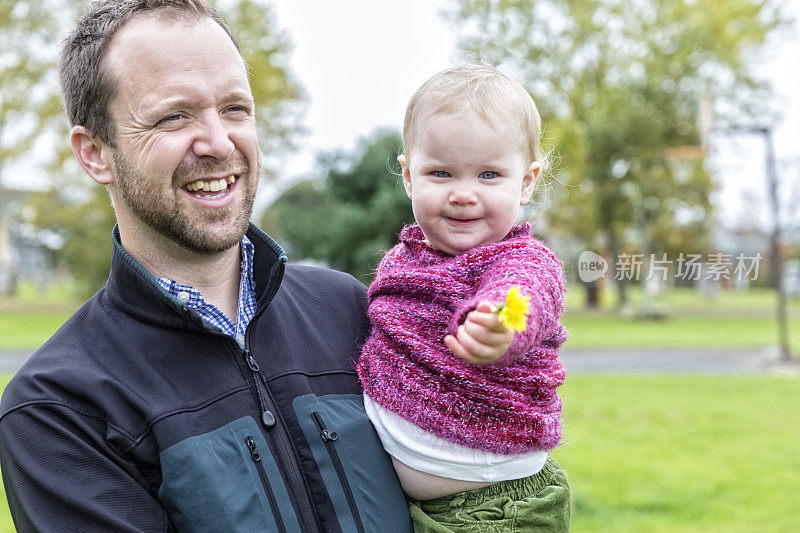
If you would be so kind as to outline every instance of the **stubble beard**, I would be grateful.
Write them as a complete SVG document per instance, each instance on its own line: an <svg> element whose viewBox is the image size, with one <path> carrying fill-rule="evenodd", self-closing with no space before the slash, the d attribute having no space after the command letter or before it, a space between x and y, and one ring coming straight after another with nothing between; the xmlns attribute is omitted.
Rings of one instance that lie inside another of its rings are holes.
<svg viewBox="0 0 800 533"><path fill-rule="evenodd" d="M123 200L131 213L151 229L189 251L199 254L218 254L238 244L248 229L257 190L260 162L256 162L255 173L242 155L233 166L227 164L225 174L238 174L236 186L243 189L235 192L244 198L223 208L205 212L202 217L192 217L180 200L181 192L176 192L178 186L201 176L219 175L219 166L200 161L191 165L182 163L173 174L171 183L166 190L158 183L158 179L141 172L119 151L115 149L113 157L118 189ZM209 225L230 218L223 230L208 232ZM156 194L151 185L155 186Z"/></svg>

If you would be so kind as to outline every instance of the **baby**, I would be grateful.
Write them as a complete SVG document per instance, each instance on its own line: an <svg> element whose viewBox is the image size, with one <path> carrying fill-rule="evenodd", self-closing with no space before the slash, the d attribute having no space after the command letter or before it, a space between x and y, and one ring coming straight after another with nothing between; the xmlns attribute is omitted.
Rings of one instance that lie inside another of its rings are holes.
<svg viewBox="0 0 800 533"><path fill-rule="evenodd" d="M567 337L559 319L563 311L564 281L561 264L543 244L532 237L529 223L516 224L519 208L530 201L541 167L539 152L540 118L532 98L519 83L490 66L453 67L424 82L408 104L403 131L404 153L397 158L417 223L402 230L399 243L384 255L368 294L372 333L363 347L357 369L364 389L365 408L396 468L417 531L482 531L482 520L501 527L506 519L519 530L569 531L569 484L561 468L546 452L561 443L561 402L556 392L565 375L556 353ZM513 288L529 301L527 324L518 333L503 324L496 310Z"/></svg>

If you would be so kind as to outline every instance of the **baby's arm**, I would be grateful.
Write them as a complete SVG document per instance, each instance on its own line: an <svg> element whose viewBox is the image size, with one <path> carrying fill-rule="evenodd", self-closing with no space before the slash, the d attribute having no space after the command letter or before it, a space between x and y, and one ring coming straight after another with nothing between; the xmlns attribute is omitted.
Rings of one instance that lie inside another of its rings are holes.
<svg viewBox="0 0 800 533"><path fill-rule="evenodd" d="M508 329L501 323L493 305L487 301L482 301L466 317L463 324L459 325L455 335L447 335L444 341L453 354L469 362L480 365L491 364L503 356L511 345L514 338L514 332Z"/></svg>
<svg viewBox="0 0 800 533"><path fill-rule="evenodd" d="M497 254L482 276L474 297L462 304L451 321L451 338L444 341L456 356L476 364L509 364L541 342L558 346L564 341L565 333L559 321L563 308L564 286L563 270L559 261L543 244L533 240L508 248ZM493 308L503 302L512 286L518 287L522 295L530 297L530 309L526 330L515 335L510 331L502 333L498 317L492 312ZM504 344L511 337L510 343Z"/></svg>

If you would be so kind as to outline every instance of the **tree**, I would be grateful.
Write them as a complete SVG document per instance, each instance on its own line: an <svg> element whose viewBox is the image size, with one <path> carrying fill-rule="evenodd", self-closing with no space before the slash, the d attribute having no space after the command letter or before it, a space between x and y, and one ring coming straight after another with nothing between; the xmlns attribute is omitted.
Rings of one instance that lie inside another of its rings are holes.
<svg viewBox="0 0 800 533"><path fill-rule="evenodd" d="M701 145L697 118L700 99L706 97L726 102L731 115L749 115L765 90L747 71L748 60L782 19L770 0L730 0L723 2L693 0L453 0L450 16L466 27L461 45L474 56L510 71L528 87L539 104L546 125L544 139L553 145L560 163L553 173L567 191L545 216L552 230L577 237L583 244L616 258L621 251L638 249L644 253L706 250L712 217L709 197L714 185L700 158L682 172L675 172L669 148ZM626 302L624 282L619 284L621 303Z"/></svg>
<svg viewBox="0 0 800 533"><path fill-rule="evenodd" d="M75 161L66 139L68 130L57 92L58 85L54 66L60 41L86 3L79 0L17 0L3 3L0 10L0 79L4 104L0 108L0 124L14 125L14 141L5 146L0 146L2 161L24 157L35 160L46 169L51 185L47 191L34 195L29 204L36 213L32 223L63 236L64 246L54 253L66 265L89 294L105 283L109 267L110 236L114 221L114 213L105 191L86 177ZM287 37L276 28L270 7L253 0L229 0L219 7L220 12L238 38L251 73L251 86L256 106L255 112L262 154L262 177L269 179L274 176L279 159L276 155L290 150L293 137L299 128L298 108L302 100L301 90L290 74L286 61L289 49ZM41 138L48 142L36 142Z"/></svg>
<svg viewBox="0 0 800 533"><path fill-rule="evenodd" d="M322 179L301 181L287 190L269 207L261 224L286 244L289 252L295 259L312 258L326 263L334 268L351 273L363 281L367 281L381 258L380 252L393 246L403 225L413 221L411 204L394 169L402 144L400 136L393 132L379 131L361 142L357 150L350 154L339 153L321 157Z"/></svg>
<svg viewBox="0 0 800 533"><path fill-rule="evenodd" d="M40 140L58 130L58 116L62 110L56 87L58 85L53 65L62 29L62 20L76 17L79 2L72 0L16 0L0 3L0 132L6 133L0 139L0 161L7 162L36 148L38 158L42 159Z"/></svg>

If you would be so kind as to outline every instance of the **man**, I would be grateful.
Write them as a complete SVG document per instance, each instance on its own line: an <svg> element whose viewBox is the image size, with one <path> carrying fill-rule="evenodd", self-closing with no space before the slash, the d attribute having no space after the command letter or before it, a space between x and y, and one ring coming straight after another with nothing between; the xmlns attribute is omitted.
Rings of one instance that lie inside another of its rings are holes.
<svg viewBox="0 0 800 533"><path fill-rule="evenodd" d="M66 109L73 124L70 143L84 171L109 191L117 216L111 273L106 287L97 293L30 359L5 390L0 408L0 462L12 515L19 531L409 531L406 504L390 463L364 413L353 361L367 330L364 287L344 273L288 265L282 249L249 221L259 174L259 153L246 66L234 38L217 14L201 0L107 0L96 5L65 42L59 68Z"/></svg>

